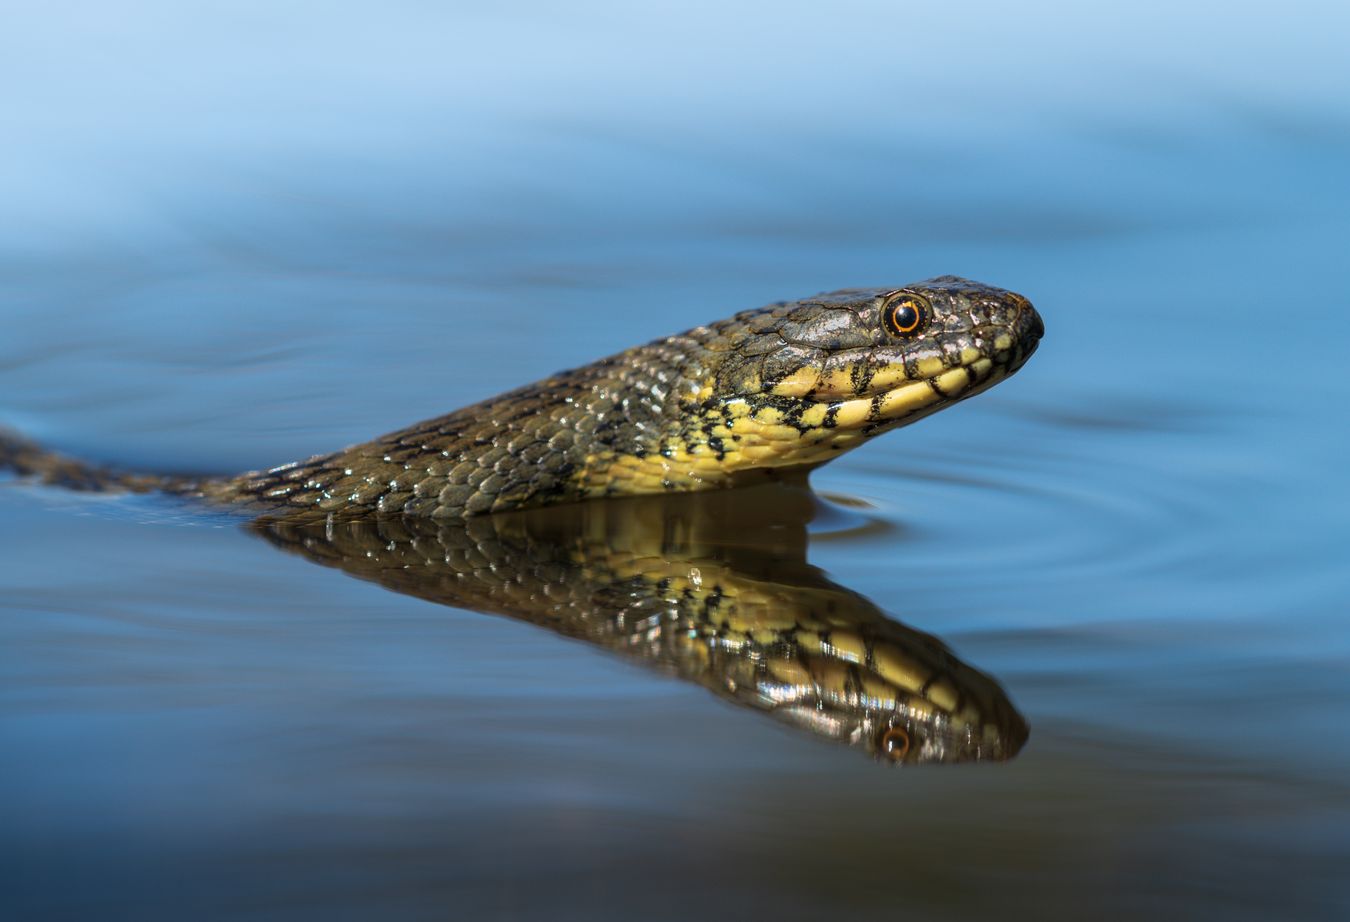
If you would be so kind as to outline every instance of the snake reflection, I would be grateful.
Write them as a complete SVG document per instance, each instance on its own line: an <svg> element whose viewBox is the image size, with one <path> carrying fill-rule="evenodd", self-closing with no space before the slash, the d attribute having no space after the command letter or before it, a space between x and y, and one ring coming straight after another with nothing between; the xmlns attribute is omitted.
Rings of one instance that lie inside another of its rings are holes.
<svg viewBox="0 0 1350 922"><path fill-rule="evenodd" d="M247 526L284 549L403 594L439 604L516 618L589 643L706 688L723 699L895 763L1005 760L1015 756L1028 735L1027 725L995 681L961 662L939 640L890 620L867 599L834 583L806 562L807 531L815 500L805 488L778 485L722 493L631 498L441 522L394 516L298 523L292 518L263 518Z"/></svg>

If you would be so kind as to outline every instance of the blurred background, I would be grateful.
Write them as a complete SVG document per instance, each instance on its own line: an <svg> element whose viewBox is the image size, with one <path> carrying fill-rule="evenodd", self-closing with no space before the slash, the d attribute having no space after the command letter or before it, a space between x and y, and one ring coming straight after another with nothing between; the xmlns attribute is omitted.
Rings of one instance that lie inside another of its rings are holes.
<svg viewBox="0 0 1350 922"><path fill-rule="evenodd" d="M45 3L0 13L0 422L73 454L141 469L225 472L270 465L364 439L625 347L780 298L957 273L1025 293L1047 320L1042 349L1017 377L977 400L863 448L819 472L813 483L865 524L816 534L811 563L1000 680L1033 728L1020 758L1005 765L892 771L735 710L692 688L526 626L418 602L278 554L225 522L153 497L92 497L0 481L0 897L17 917L557 918L820 917L827 912L920 916L1343 918L1350 910L1350 770L1346 374L1350 176L1350 14L1343 3L900 3L460 4L137 3Z"/></svg>

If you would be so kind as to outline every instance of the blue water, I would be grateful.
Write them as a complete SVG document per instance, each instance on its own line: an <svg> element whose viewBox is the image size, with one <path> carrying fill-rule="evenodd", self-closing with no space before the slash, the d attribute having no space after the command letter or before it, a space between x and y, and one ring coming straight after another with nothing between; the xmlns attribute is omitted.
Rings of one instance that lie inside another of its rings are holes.
<svg viewBox="0 0 1350 922"><path fill-rule="evenodd" d="M0 31L0 422L75 455L135 468L226 472L270 465L370 437L633 344L780 298L957 273L1026 293L1044 316L1048 335L1026 369L986 395L846 455L814 476L816 489L871 525L816 534L810 562L1001 682L1033 730L1018 758L1006 764L893 770L736 709L698 689L521 623L417 601L283 554L221 518L156 497L96 497L0 479L0 913L7 918L804 918L893 915L921 918L1343 918L1350 914L1350 565L1348 381L1350 209L1350 19L1342 4L1032 4L512 5L510 9L141 3L10 10Z"/></svg>

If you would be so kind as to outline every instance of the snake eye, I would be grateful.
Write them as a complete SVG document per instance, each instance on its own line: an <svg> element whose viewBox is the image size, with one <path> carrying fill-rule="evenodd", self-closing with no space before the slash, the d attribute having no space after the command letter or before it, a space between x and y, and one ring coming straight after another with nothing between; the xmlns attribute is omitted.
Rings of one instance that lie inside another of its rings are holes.
<svg viewBox="0 0 1350 922"><path fill-rule="evenodd" d="M909 735L903 727L895 726L886 730L881 739L881 751L893 761L901 761L907 754L911 745L911 740Z"/></svg>
<svg viewBox="0 0 1350 922"><path fill-rule="evenodd" d="M885 323L890 332L896 335L909 338L919 335L927 327L931 317L931 308L927 300L917 295L901 293L884 306Z"/></svg>

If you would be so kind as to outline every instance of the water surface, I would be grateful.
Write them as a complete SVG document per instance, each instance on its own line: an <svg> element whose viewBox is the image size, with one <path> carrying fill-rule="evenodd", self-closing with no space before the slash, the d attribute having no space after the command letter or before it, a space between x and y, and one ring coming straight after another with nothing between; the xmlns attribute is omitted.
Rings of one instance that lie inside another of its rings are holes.
<svg viewBox="0 0 1350 922"><path fill-rule="evenodd" d="M780 298L957 273L1026 293L1047 320L1042 349L1015 378L973 401L857 450L820 471L807 560L830 580L992 679L1031 729L1011 761L891 767L607 650L526 623L402 594L275 548L237 521L155 497L95 497L0 480L0 894L15 918L816 918L892 914L923 918L1343 917L1350 909L1349 568L1347 379L1339 360L1350 330L1344 258L1350 238L1350 81L1344 12L1333 4L1209 11L1161 4L931 8L688 5L643 13L605 4L466 13L415 7L313 14L248 3L194 10L148 2L75 16L48 8L13 15L0 44L7 138L0 152L0 421L71 453L142 469L226 472L269 465L367 438L627 346Z"/></svg>

